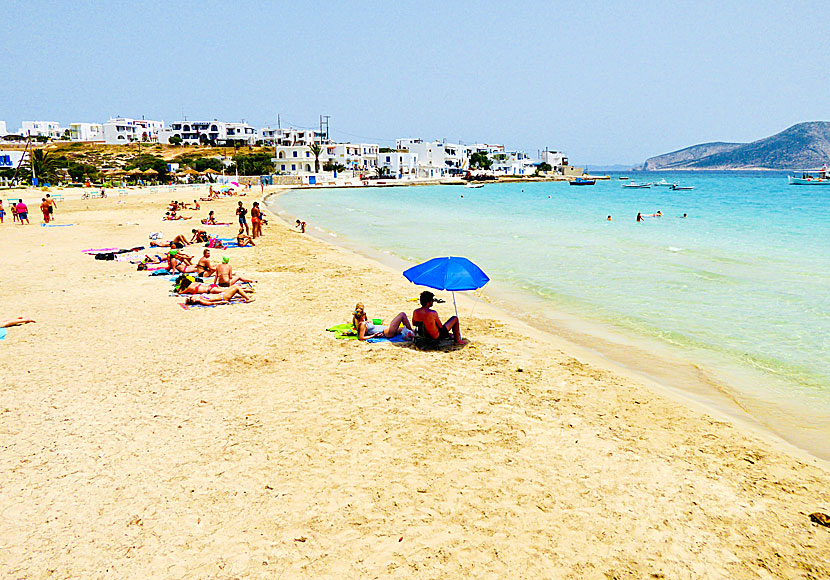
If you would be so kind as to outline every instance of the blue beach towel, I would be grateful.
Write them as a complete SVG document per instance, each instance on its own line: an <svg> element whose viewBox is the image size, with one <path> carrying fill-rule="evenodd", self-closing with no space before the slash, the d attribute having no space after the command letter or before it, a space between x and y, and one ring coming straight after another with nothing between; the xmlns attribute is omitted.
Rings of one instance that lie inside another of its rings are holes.
<svg viewBox="0 0 830 580"><path fill-rule="evenodd" d="M405 339L401 333L391 338L382 337L370 338L366 340L366 342L373 343L380 343L384 342L395 343L408 343L412 342L412 339Z"/></svg>
<svg viewBox="0 0 830 580"><path fill-rule="evenodd" d="M76 224L51 224L41 223L40 225L43 227L66 227L73 226Z"/></svg>

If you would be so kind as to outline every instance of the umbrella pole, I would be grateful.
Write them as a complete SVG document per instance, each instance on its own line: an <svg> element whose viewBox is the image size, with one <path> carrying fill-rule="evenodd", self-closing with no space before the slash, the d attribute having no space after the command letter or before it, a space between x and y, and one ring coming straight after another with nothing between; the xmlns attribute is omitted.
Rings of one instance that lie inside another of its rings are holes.
<svg viewBox="0 0 830 580"><path fill-rule="evenodd" d="M457 307L455 297L454 290L452 293L453 298L453 302L455 310L455 315L457 319L458 316Z"/></svg>

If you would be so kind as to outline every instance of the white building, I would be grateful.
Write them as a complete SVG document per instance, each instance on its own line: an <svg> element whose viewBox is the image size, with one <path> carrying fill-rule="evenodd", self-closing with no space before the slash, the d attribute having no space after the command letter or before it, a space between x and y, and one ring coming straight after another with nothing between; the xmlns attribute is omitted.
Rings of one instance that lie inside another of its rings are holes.
<svg viewBox="0 0 830 580"><path fill-rule="evenodd" d="M70 122L69 131L70 140L81 142L104 142L105 140L103 124L95 123L90 123L76 122L71 124Z"/></svg>
<svg viewBox="0 0 830 580"><path fill-rule="evenodd" d="M225 144L242 143L246 145L253 145L260 139L258 130L246 123L226 122L215 120L209 121L180 121L172 123L161 132L160 140L164 143L169 143L170 138L177 137L181 139L182 143L195 145L212 143Z"/></svg>
<svg viewBox="0 0 830 580"><path fill-rule="evenodd" d="M1 138L8 134L7 130L7 126L5 121L0 121L0 138Z"/></svg>
<svg viewBox="0 0 830 580"><path fill-rule="evenodd" d="M373 170L377 165L378 152L379 146L376 144L370 144L335 143L324 146L328 160L341 165L348 169L358 171L362 170L366 171Z"/></svg>
<svg viewBox="0 0 830 580"><path fill-rule="evenodd" d="M5 150L7 151L0 150L0 169L5 169L17 167L20 164L21 160L25 160L28 156L28 153L20 150Z"/></svg>
<svg viewBox="0 0 830 580"><path fill-rule="evenodd" d="M64 133L64 129L57 122L37 121L23 121L19 134L24 137L30 136L35 137L43 137L51 139L58 139L62 137Z"/></svg>
<svg viewBox="0 0 830 580"><path fill-rule="evenodd" d="M469 150L467 146L439 141L427 142L420 139L397 139L396 144L396 149L410 152L418 156L418 177L438 177L450 175L458 175L464 173L469 168Z"/></svg>
<svg viewBox="0 0 830 580"><path fill-rule="evenodd" d="M323 145L331 142L326 136L325 132L310 130L287 128L281 129L267 127L260 130L260 139L271 142L271 144L278 146L311 145L315 143Z"/></svg>
<svg viewBox="0 0 830 580"><path fill-rule="evenodd" d="M314 172L315 166L315 159L313 154L307 145L279 145L275 147L275 170L280 173L286 173L293 174L306 172L307 173ZM327 157L324 149L320 156L319 161L321 168Z"/></svg>
<svg viewBox="0 0 830 580"><path fill-rule="evenodd" d="M541 163L548 163L551 167L555 169L555 168L568 165L568 160L562 152L556 151L545 150L541 152Z"/></svg>
<svg viewBox="0 0 830 580"><path fill-rule="evenodd" d="M530 175L535 173L537 162L525 153L520 151L506 151L493 154L490 156L493 162L491 169L494 173L505 175Z"/></svg>
<svg viewBox="0 0 830 580"><path fill-rule="evenodd" d="M377 166L381 168L385 168L387 174L401 179L412 178L416 177L418 172L418 154L409 151L401 150L396 150L387 152L379 152L377 158Z"/></svg>
<svg viewBox="0 0 830 580"><path fill-rule="evenodd" d="M119 117L110 119L103 125L104 141L108 144L126 144L136 142L158 142L160 133L164 128L164 122L141 119L134 119Z"/></svg>

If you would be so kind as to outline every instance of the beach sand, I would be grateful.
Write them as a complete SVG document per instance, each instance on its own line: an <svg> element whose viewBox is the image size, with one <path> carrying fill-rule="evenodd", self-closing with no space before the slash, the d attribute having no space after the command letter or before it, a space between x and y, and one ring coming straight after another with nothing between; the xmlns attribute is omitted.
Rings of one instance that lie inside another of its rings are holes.
<svg viewBox="0 0 830 580"><path fill-rule="evenodd" d="M165 200L196 197L186 192L62 201L57 220L73 227L0 226L3 248L2 317L29 315L39 322L11 329L0 345L0 510L0 576L7 578L752 578L830 578L830 530L810 522L808 513L830 511L830 478L827 466L669 395L484 304L462 323L469 346L427 353L400 346L335 340L324 328L345 321L356 302L364 302L369 316L389 319L400 310L411 314L419 290L399 275L368 259L298 233L273 218L257 248L214 251L214 259L227 253L236 272L258 279L255 303L185 311L169 293L169 283L136 271L130 264L95 260L80 251L86 248L145 244L151 230L171 236L198 226L198 220L160 222ZM213 208L221 221L232 221L235 199L203 204L199 218ZM442 318L450 315L452 302L438 306Z"/></svg>

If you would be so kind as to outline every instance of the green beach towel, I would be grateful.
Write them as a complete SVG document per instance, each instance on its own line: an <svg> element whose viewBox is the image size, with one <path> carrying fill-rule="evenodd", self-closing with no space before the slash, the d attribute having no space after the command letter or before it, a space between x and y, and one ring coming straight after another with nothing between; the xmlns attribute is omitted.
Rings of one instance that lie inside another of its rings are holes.
<svg viewBox="0 0 830 580"><path fill-rule="evenodd" d="M327 331L335 333L335 339L342 339L357 340L358 336L351 324L347 323L339 324L326 329Z"/></svg>

